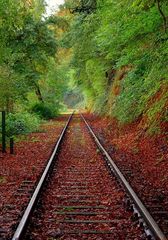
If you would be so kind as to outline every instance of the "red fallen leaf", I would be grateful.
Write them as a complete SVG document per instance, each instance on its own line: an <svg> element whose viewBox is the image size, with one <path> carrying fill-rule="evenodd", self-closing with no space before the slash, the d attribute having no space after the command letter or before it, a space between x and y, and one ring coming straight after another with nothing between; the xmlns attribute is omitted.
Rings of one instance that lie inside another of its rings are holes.
<svg viewBox="0 0 168 240"><path fill-rule="evenodd" d="M25 141L20 142L15 144L15 155L10 155L9 153L3 154L0 151L0 161L1 165L0 170L0 178L5 175L6 180L2 185L0 181L0 191L1 195L0 200L0 206L7 204L14 205L15 211L4 208L0 209L0 214L3 220L0 227L7 227L9 234L11 230L9 226L12 226L14 220L19 215L20 215L27 203L29 198L29 192L19 196L17 191L22 185L25 180L32 181L32 188L42 171L49 157L56 140L60 133L67 120L67 115L66 117L62 117L52 121L48 125L44 124L42 128L46 132L40 133L33 133L27 136ZM10 219L9 223L4 220L8 217ZM34 140L38 139L38 141Z"/></svg>
<svg viewBox="0 0 168 240"><path fill-rule="evenodd" d="M161 193L164 190L162 202L157 202L162 205L163 209L168 209L168 183L167 185L168 177L168 147L166 137L163 133L157 136L152 137L150 136L146 136L140 128L137 122L121 127L120 128L116 120L106 118L106 119L89 114L86 114L86 119L88 119L92 127L95 131L97 136L100 135L106 149L114 149L113 152L109 151L115 161L116 164L120 167L131 184L138 193L138 194L148 206L152 202L153 198L157 198L158 192L158 188ZM124 169L130 170L130 175L128 172L124 172Z"/></svg>
<svg viewBox="0 0 168 240"><path fill-rule="evenodd" d="M47 190L43 197L41 210L39 215L35 216L34 214L33 222L40 223L42 220L44 224L35 229L37 234L36 240L41 240L48 239L50 231L54 234L57 229L69 231L76 230L84 231L88 230L107 231L112 230L113 234L112 235L113 239L125 240L129 235L133 240L133 237L140 233L140 230L134 227L130 230L131 221L130 220L130 213L125 211L121 200L124 194L118 187L114 178L111 178L107 172L100 154L95 153L95 145L82 122L80 124L80 132L79 129L79 124L77 127L75 121L70 124L70 130L67 134L61 150L57 160L57 171L49 185ZM99 202L95 205L103 205L108 209L84 209L73 209L73 205L80 205L85 206L86 202L82 202L82 198L77 190L72 189L68 182L74 182L73 188L75 186L75 182L82 186L87 181L87 187L82 195L86 195L90 206L95 206L93 199L88 195L95 195ZM84 223L70 224L60 223L64 220L91 220L111 220L116 219L123 222L118 230L121 234L117 233L116 230L117 225L105 223ZM64 211L73 212L81 212L90 213L93 211L97 211L99 215L82 215L68 214L65 216ZM75 237L65 236L59 236L59 239L64 239L75 240L83 239L83 234L81 233ZM85 238L96 240L100 240L105 239L99 234L95 234L91 236L86 234ZM69 201L71 198L77 201L77 203L70 203ZM62 205L66 206L66 209L60 209L61 204ZM111 213L104 214L104 211L110 211L111 208ZM115 211L113 206L118 206L120 203L120 208L116 207ZM64 188L68 186L68 190ZM94 159L94 162L89 160ZM123 228L123 223L126 227ZM57 197L59 194L60 198ZM70 198L68 196L70 194Z"/></svg>
<svg viewBox="0 0 168 240"><path fill-rule="evenodd" d="M49 230L51 231L47 232L47 235L54 238L58 238L62 236L62 232L60 228L55 229L57 230Z"/></svg>

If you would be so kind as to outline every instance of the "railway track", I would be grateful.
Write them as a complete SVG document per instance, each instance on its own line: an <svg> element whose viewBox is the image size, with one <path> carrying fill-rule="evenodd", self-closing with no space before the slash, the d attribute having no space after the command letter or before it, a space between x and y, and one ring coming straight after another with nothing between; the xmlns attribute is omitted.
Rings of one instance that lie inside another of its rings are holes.
<svg viewBox="0 0 168 240"><path fill-rule="evenodd" d="M70 117L56 145L52 155L33 194L31 199L11 240L28 239L45 240L64 239L85 239L100 240L113 239L124 240L155 239L166 240L166 238L156 223L108 154L102 146L83 116L76 115Z"/></svg>

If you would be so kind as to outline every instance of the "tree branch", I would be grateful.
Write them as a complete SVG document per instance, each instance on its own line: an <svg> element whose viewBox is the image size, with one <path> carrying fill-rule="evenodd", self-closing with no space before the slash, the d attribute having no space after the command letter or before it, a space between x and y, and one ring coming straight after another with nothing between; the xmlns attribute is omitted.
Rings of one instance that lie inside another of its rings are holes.
<svg viewBox="0 0 168 240"><path fill-rule="evenodd" d="M166 17L163 12L161 7L160 0L156 0L157 5L159 12L163 19L164 27L165 34L167 31L167 21Z"/></svg>

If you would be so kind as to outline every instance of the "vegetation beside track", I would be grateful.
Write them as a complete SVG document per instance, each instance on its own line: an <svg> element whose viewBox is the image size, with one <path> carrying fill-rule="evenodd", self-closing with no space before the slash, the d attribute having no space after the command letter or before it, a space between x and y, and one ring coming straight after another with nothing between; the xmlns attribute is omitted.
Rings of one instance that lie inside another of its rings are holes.
<svg viewBox="0 0 168 240"><path fill-rule="evenodd" d="M0 216L1 214L0 222L2 229L3 227L4 233L1 229L0 237L6 239L11 239L11 234L13 233L13 229L16 228L17 221L22 214L27 204L32 192L40 177L46 165L57 140L59 137L63 128L67 122L68 116L61 116L42 125L39 132L33 133L26 136L20 141L16 144L13 155L5 153L0 153L0 160L1 164L0 171L0 190L1 194L0 205ZM7 217L10 216L10 222Z"/></svg>
<svg viewBox="0 0 168 240"><path fill-rule="evenodd" d="M18 0L2 0L0 3L0 22L2 23L0 27L0 110L5 110L7 113L7 130L10 135L31 132L37 129L41 119L48 119L57 116L60 109L63 108L61 102L63 98L63 92L66 84L63 73L64 70L60 67L59 61L57 57L59 46L59 34L56 30L58 25L58 21L53 22L52 19L45 17L45 1L37 0L28 1Z"/></svg>
<svg viewBox="0 0 168 240"><path fill-rule="evenodd" d="M158 133L162 130L166 131L168 94L167 68L168 64L168 4L166 0L133 0L129 1L125 0L114 1L110 0L66 0L58 12L50 16L45 15L46 0L33 0L29 1L17 0L0 0L0 21L3 23L0 28L0 36L1 40L0 49L0 110L5 110L16 118L21 114L25 120L23 129L32 131L37 127L30 124L28 114L32 115L36 123L41 119L46 119L57 116L59 112L65 109L65 105L71 108L85 108L90 111L103 116L109 116L118 121L120 125L131 123L138 120L140 128L151 134ZM11 126L19 126L20 122L16 124L12 122Z"/></svg>
<svg viewBox="0 0 168 240"><path fill-rule="evenodd" d="M168 59L168 23L167 19L168 13L168 4L166 0L149 1L125 0L112 1L112 0L89 0L80 1L66 0L62 12L65 19L70 19L70 26L63 39L63 47L72 49L72 57L70 63L70 73L71 79L74 85L79 87L84 95L86 108L90 111L104 116L109 116L118 120L121 125L140 120L139 126L151 134L160 132L161 128L167 121L167 111L166 111L168 100L168 71L167 67Z"/></svg>

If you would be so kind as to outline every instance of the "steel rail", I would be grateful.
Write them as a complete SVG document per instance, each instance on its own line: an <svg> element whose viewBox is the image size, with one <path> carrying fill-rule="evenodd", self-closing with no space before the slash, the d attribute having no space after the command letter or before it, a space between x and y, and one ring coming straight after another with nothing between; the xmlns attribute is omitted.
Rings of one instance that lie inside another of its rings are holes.
<svg viewBox="0 0 168 240"><path fill-rule="evenodd" d="M121 172L118 167L114 162L108 153L102 145L90 126L89 125L82 114L80 114L88 129L95 141L101 151L105 156L108 161L112 167L114 172L120 180L125 189L129 196L132 200L136 207L139 211L145 222L157 240L167 240L166 236L164 234L156 222L146 208L142 202L132 188L129 183Z"/></svg>
<svg viewBox="0 0 168 240"><path fill-rule="evenodd" d="M46 179L48 175L55 158L56 155L58 151L59 147L64 135L67 128L73 115L73 113L72 113L69 118L65 126L62 131L58 140L55 146L51 156L44 171L32 196L22 217L20 222L12 238L12 240L21 240L21 238L27 225L29 219L31 214L33 211L34 207L37 202L38 198Z"/></svg>

